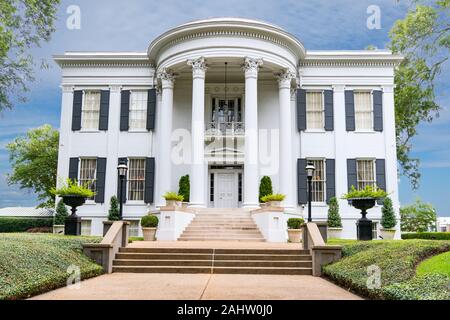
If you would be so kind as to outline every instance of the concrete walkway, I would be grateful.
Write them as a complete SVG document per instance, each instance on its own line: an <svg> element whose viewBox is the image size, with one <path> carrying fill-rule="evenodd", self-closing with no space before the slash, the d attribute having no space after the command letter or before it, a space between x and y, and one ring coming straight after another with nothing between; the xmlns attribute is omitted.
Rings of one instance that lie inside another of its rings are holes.
<svg viewBox="0 0 450 320"><path fill-rule="evenodd" d="M361 298L319 277L292 275L247 275L225 274L149 274L113 273L81 282L79 289L65 287L37 296L31 299L46 300L153 300L240 300L246 299L253 300L352 300Z"/></svg>

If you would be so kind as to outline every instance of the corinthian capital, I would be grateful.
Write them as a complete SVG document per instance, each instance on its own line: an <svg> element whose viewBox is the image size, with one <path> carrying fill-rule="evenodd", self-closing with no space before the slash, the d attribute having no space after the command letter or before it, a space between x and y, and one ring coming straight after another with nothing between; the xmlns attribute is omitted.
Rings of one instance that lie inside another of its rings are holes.
<svg viewBox="0 0 450 320"><path fill-rule="evenodd" d="M296 74L293 72L287 69L286 69L281 72L275 74L276 79L277 78L279 85L280 88L290 88L291 86L291 81L296 78Z"/></svg>
<svg viewBox="0 0 450 320"><path fill-rule="evenodd" d="M163 88L167 86L173 86L175 81L176 75L176 74L172 72L172 70L164 68L162 69L157 74L157 78L161 80Z"/></svg>
<svg viewBox="0 0 450 320"><path fill-rule="evenodd" d="M200 71L204 72L207 70L207 66L204 57L200 57L196 59L189 59L187 62L188 65L191 66L194 72L196 71Z"/></svg>
<svg viewBox="0 0 450 320"><path fill-rule="evenodd" d="M257 58L245 57L244 62L243 66L242 64L242 69L246 72L252 72L257 73L259 69L259 67L263 65L263 59L259 58Z"/></svg>

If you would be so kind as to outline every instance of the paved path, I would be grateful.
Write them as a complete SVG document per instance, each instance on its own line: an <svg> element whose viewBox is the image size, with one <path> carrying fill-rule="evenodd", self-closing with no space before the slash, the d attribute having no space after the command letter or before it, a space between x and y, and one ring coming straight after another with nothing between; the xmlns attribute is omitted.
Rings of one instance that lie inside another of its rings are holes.
<svg viewBox="0 0 450 320"><path fill-rule="evenodd" d="M145 300L232 300L241 300L245 299L254 300L301 300L305 299L318 300L330 299L343 300L361 299L361 298L319 277L291 275L247 275L225 274L147 274L113 273L81 282L79 289L73 288L61 288L42 295L37 296L31 299L66 300L70 299L85 300L124 300L128 299Z"/></svg>

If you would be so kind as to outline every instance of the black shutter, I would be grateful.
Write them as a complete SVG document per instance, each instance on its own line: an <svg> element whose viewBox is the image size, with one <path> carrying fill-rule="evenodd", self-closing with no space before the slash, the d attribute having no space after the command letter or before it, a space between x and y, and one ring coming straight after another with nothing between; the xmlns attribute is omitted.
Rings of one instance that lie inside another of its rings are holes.
<svg viewBox="0 0 450 320"><path fill-rule="evenodd" d="M356 189L357 187L357 170L356 159L347 159L347 178L348 188L349 192L351 188L353 185Z"/></svg>
<svg viewBox="0 0 450 320"><path fill-rule="evenodd" d="M68 178L72 180L77 180L78 178L78 172L79 162L79 158L70 158L69 163L69 171Z"/></svg>
<svg viewBox="0 0 450 320"><path fill-rule="evenodd" d="M105 189L106 167L106 163L107 159L105 158L97 158L96 180L96 187L95 202L98 203L104 203Z"/></svg>
<svg viewBox="0 0 450 320"><path fill-rule="evenodd" d="M145 186L144 199L145 203L153 203L154 199L154 188L155 166L155 158L146 158L145 179Z"/></svg>
<svg viewBox="0 0 450 320"><path fill-rule="evenodd" d="M297 89L297 123L298 131L306 130L306 90L302 89Z"/></svg>
<svg viewBox="0 0 450 320"><path fill-rule="evenodd" d="M385 160L383 159L376 159L376 182L377 186L385 191L387 191L386 189L386 185L385 166ZM382 205L383 203L383 199L377 201L377 204Z"/></svg>
<svg viewBox="0 0 450 320"><path fill-rule="evenodd" d="M326 199L327 203L332 197L335 197L335 159L326 159Z"/></svg>
<svg viewBox="0 0 450 320"><path fill-rule="evenodd" d="M121 105L120 126L120 131L128 131L129 127L129 112L130 96L130 92L129 90L125 90L121 92Z"/></svg>
<svg viewBox="0 0 450 320"><path fill-rule="evenodd" d="M82 107L83 91L74 91L73 100L72 121L72 130L75 131L79 131L81 128L81 121Z"/></svg>
<svg viewBox="0 0 450 320"><path fill-rule="evenodd" d="M126 202L127 188L127 182L125 177L124 181L124 185L123 189L122 198L123 203ZM120 178L117 172L117 196L119 199L120 191ZM119 158L118 160L118 164L119 164L123 163L128 164L128 160L125 156L125 158Z"/></svg>
<svg viewBox="0 0 450 320"><path fill-rule="evenodd" d="M306 163L306 159L297 159L297 182L298 200L298 204L302 205L307 203L307 184Z"/></svg>
<svg viewBox="0 0 450 320"><path fill-rule="evenodd" d="M104 130L104 131L108 130L109 107L110 99L110 91L108 90L102 90L101 93L100 104L99 125L99 130Z"/></svg>
<svg viewBox="0 0 450 320"><path fill-rule="evenodd" d="M373 91L373 102L374 122L374 131L383 131L383 110L382 95L382 91Z"/></svg>
<svg viewBox="0 0 450 320"><path fill-rule="evenodd" d="M156 89L151 89L149 90L148 90L147 111L147 122L146 127L147 125L147 130L153 130L155 129L156 109Z"/></svg>
<svg viewBox="0 0 450 320"><path fill-rule="evenodd" d="M354 95L353 91L346 90L345 93L345 103L346 123L346 130L349 131L355 131L355 112L354 99Z"/></svg>
<svg viewBox="0 0 450 320"><path fill-rule="evenodd" d="M334 129L334 119L333 94L333 90L325 90L324 93L324 101L325 111L324 109L325 117L325 130L328 131L333 131Z"/></svg>

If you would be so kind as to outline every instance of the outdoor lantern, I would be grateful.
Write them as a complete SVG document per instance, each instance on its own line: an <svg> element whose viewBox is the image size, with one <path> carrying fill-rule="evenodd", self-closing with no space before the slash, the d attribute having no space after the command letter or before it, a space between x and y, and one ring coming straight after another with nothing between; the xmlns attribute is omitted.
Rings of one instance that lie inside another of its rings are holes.
<svg viewBox="0 0 450 320"><path fill-rule="evenodd" d="M119 164L117 168L120 182L120 189L119 196L119 220L122 220L123 214L123 203L125 199L124 198L124 180L126 179L127 173L128 168L126 164L122 162L122 163Z"/></svg>
<svg viewBox="0 0 450 320"><path fill-rule="evenodd" d="M315 168L313 164L314 163L308 163L306 167L307 176L309 179L313 179L312 178L314 174Z"/></svg>
<svg viewBox="0 0 450 320"><path fill-rule="evenodd" d="M119 164L117 168L118 170L119 175L120 177L124 177L128 174L127 173L128 168L126 164L122 163L120 164Z"/></svg>

